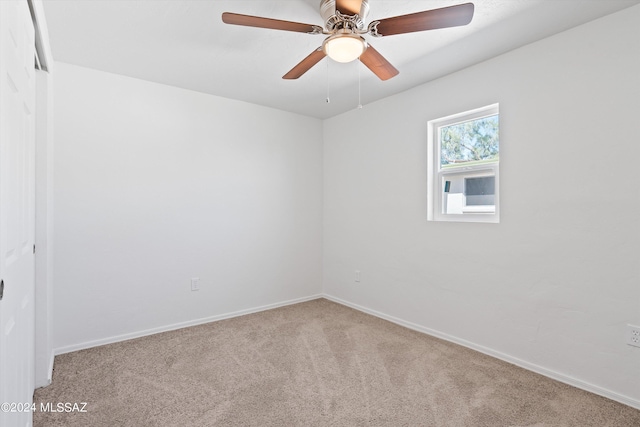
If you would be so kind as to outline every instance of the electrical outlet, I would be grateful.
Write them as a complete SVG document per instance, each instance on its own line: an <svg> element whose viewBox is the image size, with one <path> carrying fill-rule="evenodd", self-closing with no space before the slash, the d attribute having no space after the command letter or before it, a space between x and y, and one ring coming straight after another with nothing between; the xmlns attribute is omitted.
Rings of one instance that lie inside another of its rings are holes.
<svg viewBox="0 0 640 427"><path fill-rule="evenodd" d="M197 278L191 278L191 291L198 291L200 288L199 282L199 278L195 277Z"/></svg>
<svg viewBox="0 0 640 427"><path fill-rule="evenodd" d="M357 270L356 269L354 278L355 282L360 282L360 272L361 271Z"/></svg>
<svg viewBox="0 0 640 427"><path fill-rule="evenodd" d="M633 346L640 347L640 326L636 326L629 324L627 326L627 344Z"/></svg>

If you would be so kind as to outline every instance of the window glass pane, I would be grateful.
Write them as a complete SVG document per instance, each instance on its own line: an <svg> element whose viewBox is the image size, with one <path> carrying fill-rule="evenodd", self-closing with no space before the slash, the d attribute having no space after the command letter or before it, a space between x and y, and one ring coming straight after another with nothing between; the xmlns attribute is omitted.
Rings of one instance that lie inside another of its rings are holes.
<svg viewBox="0 0 640 427"><path fill-rule="evenodd" d="M495 176L490 176L488 177L483 177L465 178L465 187L466 205L469 206L495 205Z"/></svg>
<svg viewBox="0 0 640 427"><path fill-rule="evenodd" d="M441 167L469 166L478 164L498 161L499 155L499 115L494 115L486 117L446 126L439 127L440 152L440 157Z"/></svg>

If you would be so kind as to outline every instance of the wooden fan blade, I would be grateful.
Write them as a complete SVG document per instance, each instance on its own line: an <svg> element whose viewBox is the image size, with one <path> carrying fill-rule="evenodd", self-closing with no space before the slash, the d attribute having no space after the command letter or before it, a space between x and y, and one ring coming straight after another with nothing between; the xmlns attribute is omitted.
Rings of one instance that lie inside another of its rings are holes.
<svg viewBox="0 0 640 427"><path fill-rule="evenodd" d="M305 58L286 74L283 77L283 79L297 79L305 73L315 65L326 56L322 48L320 47Z"/></svg>
<svg viewBox="0 0 640 427"><path fill-rule="evenodd" d="M318 26L314 25L268 18L225 12L222 15L222 19L224 23L229 24L253 27L282 30L305 33L318 33L318 29L321 33L323 29Z"/></svg>
<svg viewBox="0 0 640 427"><path fill-rule="evenodd" d="M336 10L343 14L347 15L351 15L360 14L362 4L362 0L336 0Z"/></svg>
<svg viewBox="0 0 640 427"><path fill-rule="evenodd" d="M382 80L387 80L399 74L399 71L392 65L377 51L369 44L366 50L360 55L360 61L365 65L377 76Z"/></svg>
<svg viewBox="0 0 640 427"><path fill-rule="evenodd" d="M380 20L377 26L377 31L380 36L384 36L429 30L443 28L467 25L472 20L474 12L474 7L473 3L467 3L459 5L426 11L411 14L398 16Z"/></svg>

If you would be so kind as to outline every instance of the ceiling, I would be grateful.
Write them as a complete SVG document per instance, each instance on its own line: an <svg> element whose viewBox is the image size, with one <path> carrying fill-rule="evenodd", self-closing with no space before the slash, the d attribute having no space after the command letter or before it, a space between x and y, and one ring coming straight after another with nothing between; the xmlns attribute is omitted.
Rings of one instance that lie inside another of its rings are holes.
<svg viewBox="0 0 640 427"><path fill-rule="evenodd" d="M282 76L323 42L323 36L222 24L221 14L226 11L323 26L319 11L319 0L43 0L54 60L262 105L319 118L327 118L358 107L359 99L363 105L411 88L521 46L628 7L639 4L640 0L475 0L475 16L468 26L377 38L364 37L400 71L400 75L382 82L358 61L341 65L326 58L297 80L282 80ZM464 3L469 0L370 0L370 14L365 23L378 19Z"/></svg>

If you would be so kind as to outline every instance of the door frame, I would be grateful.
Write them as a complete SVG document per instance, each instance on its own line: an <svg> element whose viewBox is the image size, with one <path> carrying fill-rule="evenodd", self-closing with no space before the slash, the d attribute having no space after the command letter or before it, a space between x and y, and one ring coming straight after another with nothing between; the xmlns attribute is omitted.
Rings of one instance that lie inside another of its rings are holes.
<svg viewBox="0 0 640 427"><path fill-rule="evenodd" d="M35 31L36 71L35 148L36 161L35 230L35 336L34 379L36 388L49 385L52 380L54 357L53 328L53 233L54 133L53 110L54 88L53 75L54 63L51 51L48 29L42 0L27 0L30 9Z"/></svg>

